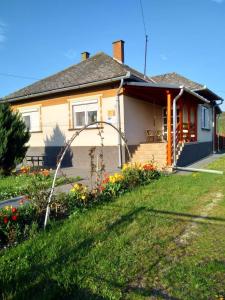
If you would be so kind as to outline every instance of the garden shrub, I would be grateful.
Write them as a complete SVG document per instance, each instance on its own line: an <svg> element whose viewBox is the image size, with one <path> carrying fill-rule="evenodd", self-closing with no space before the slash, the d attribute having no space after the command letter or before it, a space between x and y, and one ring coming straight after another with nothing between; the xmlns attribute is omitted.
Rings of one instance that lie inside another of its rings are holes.
<svg viewBox="0 0 225 300"><path fill-rule="evenodd" d="M26 127L26 126L19 112L13 112L9 105L9 104L4 103L0 105L0 142L1 140L0 147L0 174L9 175L16 165L22 162L27 152L28 146L26 145L30 138L30 134Z"/></svg>
<svg viewBox="0 0 225 300"><path fill-rule="evenodd" d="M16 244L29 237L31 233L33 234L35 228L37 223L37 219L38 215L36 210L31 204L25 204L27 205L22 205L18 208L7 206L0 210L0 248L8 245L12 245Z"/></svg>
<svg viewBox="0 0 225 300"><path fill-rule="evenodd" d="M132 164L128 164L124 165L121 173L116 173L113 175L105 176L101 184L97 183L96 188L90 191L86 187L81 184L75 184L73 188L68 195L64 197L64 205L69 212L76 210L77 208L88 207L92 206L96 203L100 203L104 201L109 201L114 198L128 191L137 186L147 184L154 180L159 178L161 174L152 163L145 164L136 163Z"/></svg>

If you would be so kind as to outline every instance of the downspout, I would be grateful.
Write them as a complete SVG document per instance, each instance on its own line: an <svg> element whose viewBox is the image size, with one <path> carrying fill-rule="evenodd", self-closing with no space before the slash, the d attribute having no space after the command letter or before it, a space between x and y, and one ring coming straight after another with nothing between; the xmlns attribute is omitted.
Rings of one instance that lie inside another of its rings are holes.
<svg viewBox="0 0 225 300"><path fill-rule="evenodd" d="M181 89L178 95L174 98L173 103L173 167L176 167L176 135L177 119L177 115L176 104L177 102L183 94L184 92L184 86L179 87L181 88Z"/></svg>
<svg viewBox="0 0 225 300"><path fill-rule="evenodd" d="M216 153L215 148L215 106L213 103L212 110L212 136L213 150L213 154L214 154Z"/></svg>
<svg viewBox="0 0 225 300"><path fill-rule="evenodd" d="M117 116L117 120L118 138L118 167L121 168L122 168L122 149L121 128L121 120L120 103L120 97L119 95L124 83L124 79L130 78L131 74L132 73L128 72L127 73L122 79L121 77L120 85L116 93L116 104Z"/></svg>
<svg viewBox="0 0 225 300"><path fill-rule="evenodd" d="M217 151L219 154L220 150L220 137L219 133L218 126L220 119L220 114L218 114L217 118L216 122L217 120Z"/></svg>
<svg viewBox="0 0 225 300"><path fill-rule="evenodd" d="M215 119L215 108L218 107L219 107L219 105L223 104L224 100L225 99L217 99L219 100L214 100L212 111L213 123L213 133L212 137L213 145L213 153L216 153L215 144L215 136L217 135L218 139L217 140L218 145L217 146L217 150L219 153L219 134L218 129L219 119L219 115ZM215 134L215 125L216 127L216 135ZM215 101L220 101L220 103L218 103Z"/></svg>

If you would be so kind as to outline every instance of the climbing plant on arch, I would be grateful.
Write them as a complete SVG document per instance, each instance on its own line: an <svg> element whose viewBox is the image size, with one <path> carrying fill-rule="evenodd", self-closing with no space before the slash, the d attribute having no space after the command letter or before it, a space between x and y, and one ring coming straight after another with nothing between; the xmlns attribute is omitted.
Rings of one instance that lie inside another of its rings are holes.
<svg viewBox="0 0 225 300"><path fill-rule="evenodd" d="M125 138L123 133L115 126L112 124L108 122L102 121L96 121L84 126L73 134L71 138L66 142L64 146L63 146L57 161L56 169L54 175L50 192L47 204L44 223L44 228L46 227L50 214L50 206L55 187L55 186L57 175L61 167L61 164L65 155L69 149L73 141L84 131L89 127L96 125L105 125L110 126L118 133L119 137L123 140L128 156L129 160L131 160L131 155Z"/></svg>

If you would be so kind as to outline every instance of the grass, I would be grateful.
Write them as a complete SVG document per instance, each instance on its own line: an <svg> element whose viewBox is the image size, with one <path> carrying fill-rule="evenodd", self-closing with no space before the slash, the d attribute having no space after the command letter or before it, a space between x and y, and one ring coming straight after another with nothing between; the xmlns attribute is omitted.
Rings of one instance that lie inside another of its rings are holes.
<svg viewBox="0 0 225 300"><path fill-rule="evenodd" d="M16 176L15 175L4 177L0 177L0 201L2 201L8 199L12 197L19 196L23 195L24 192L27 188L32 182L33 179L32 176L24 175L20 174L22 175ZM60 185L68 183L75 182L81 179L78 175L77 177L71 177L67 178L61 177L57 178L56 185ZM52 182L52 177L48 177L45 181L46 183L46 187L50 187Z"/></svg>
<svg viewBox="0 0 225 300"><path fill-rule="evenodd" d="M197 229L198 235L194 236L186 246L181 245L177 242L187 228L193 221L193 217L200 214L206 205L210 203L218 192L225 194L224 176L211 174L196 174L194 175L165 177L147 186L136 189L112 202L94 208L84 213L78 213L62 223L53 223L47 231L39 234L32 239L16 247L0 252L0 291L3 299L154 299L215 299L220 295L225 295L225 256L224 252L225 242L225 203L224 199L211 210L209 217L198 221ZM219 167L223 164L225 170L225 161L221 161Z"/></svg>

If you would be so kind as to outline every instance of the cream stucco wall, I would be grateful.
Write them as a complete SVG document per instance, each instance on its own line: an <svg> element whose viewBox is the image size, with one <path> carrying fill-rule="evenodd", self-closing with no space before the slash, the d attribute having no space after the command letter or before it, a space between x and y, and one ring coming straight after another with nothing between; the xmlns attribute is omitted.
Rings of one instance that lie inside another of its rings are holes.
<svg viewBox="0 0 225 300"><path fill-rule="evenodd" d="M208 106L207 106L209 109L209 118L210 128L209 130L201 128L201 105L198 105L198 114L197 112L198 118L197 116L198 122L198 142L207 142L212 141L212 128L213 124L212 123L212 107Z"/></svg>
<svg viewBox="0 0 225 300"><path fill-rule="evenodd" d="M98 99L98 121L110 121L112 125L117 126L117 121L116 116L112 116L109 120L109 115L116 111L116 96L110 97L103 97L100 95L92 95L94 96L82 97L77 97L73 99L73 96L67 99L66 103L60 104L43 105L38 105L40 112L40 132L32 132L29 144L30 147L59 146L64 145L65 141L69 140L75 132L75 130L71 130L73 122L72 109L72 104L82 101ZM101 142L98 129L92 128L81 133L72 144L72 146L100 146L100 142ZM104 145L109 146L114 146L118 144L118 136L116 131L111 127L107 125L103 125L103 129ZM124 112L123 95L121 95L120 99L121 119L122 131L124 131ZM21 106L17 109L21 112L26 108L26 111L37 106L34 105L26 105L25 107Z"/></svg>
<svg viewBox="0 0 225 300"><path fill-rule="evenodd" d="M146 142L146 137L145 130L147 129L158 130L162 130L162 106L157 105L143 100L127 96L124 96L124 108L125 114L124 112L125 124L125 135L128 141L128 145L136 145L142 142ZM154 118L155 120L155 127L154 124Z"/></svg>

